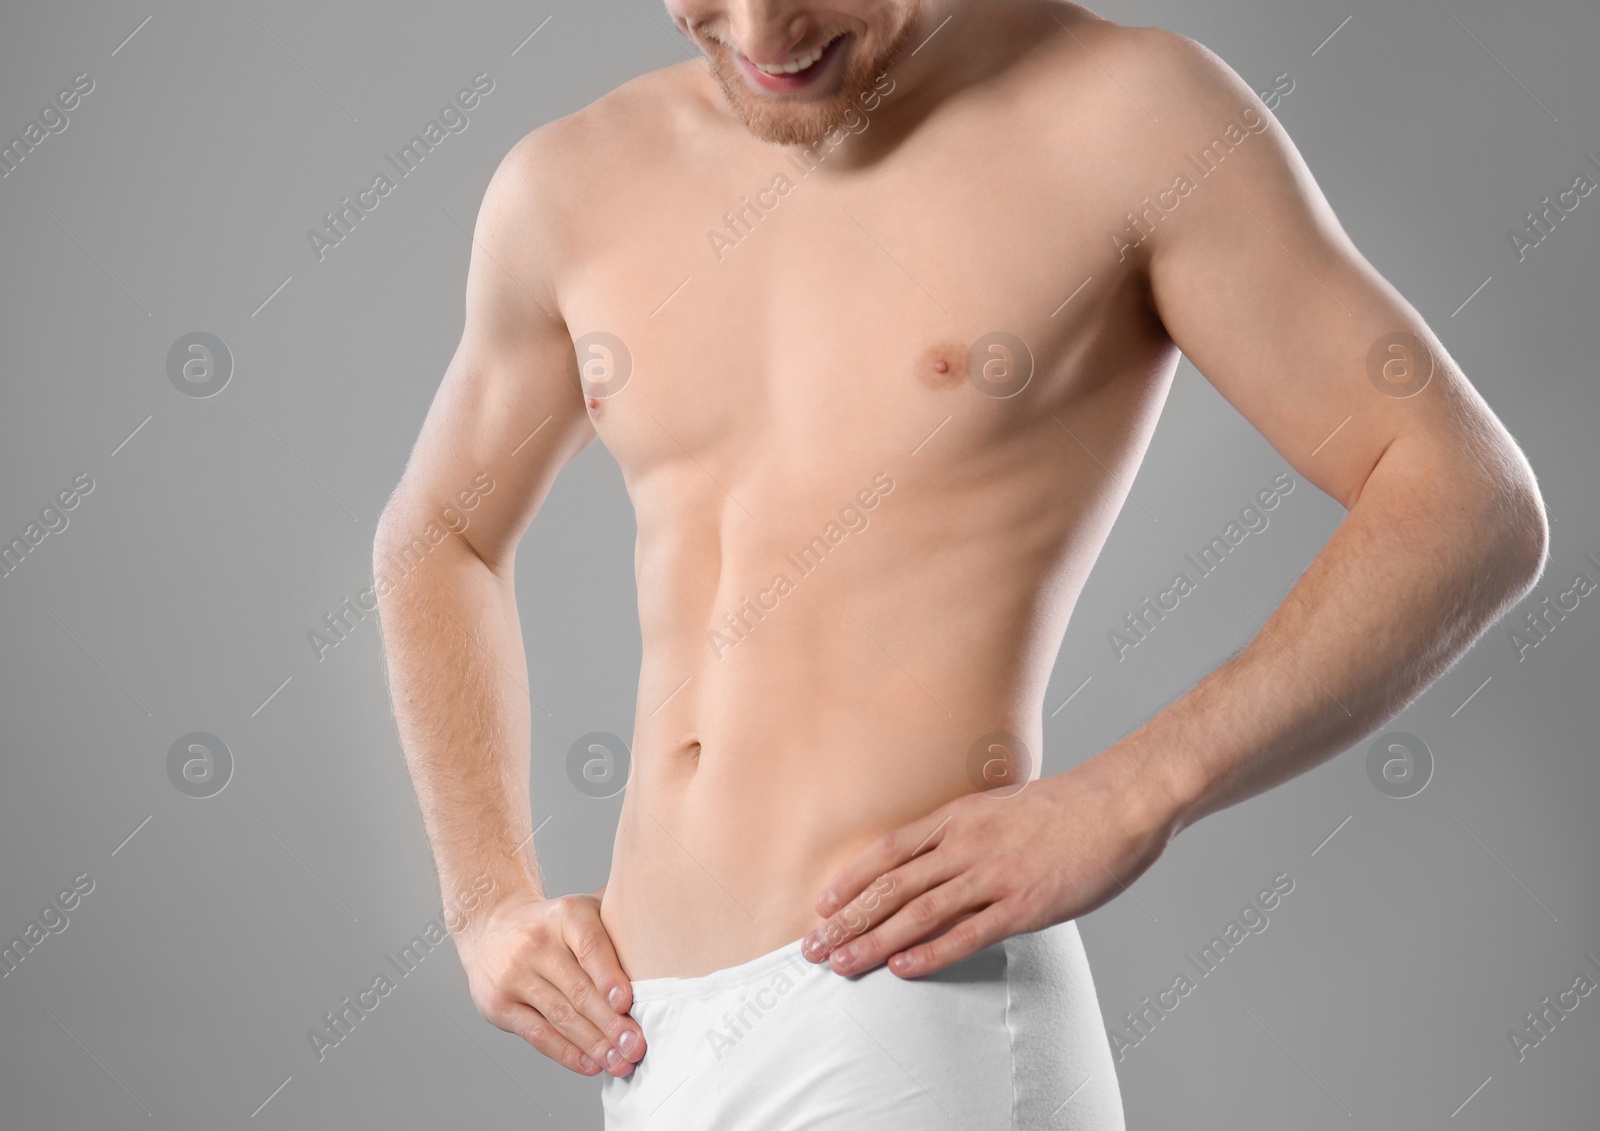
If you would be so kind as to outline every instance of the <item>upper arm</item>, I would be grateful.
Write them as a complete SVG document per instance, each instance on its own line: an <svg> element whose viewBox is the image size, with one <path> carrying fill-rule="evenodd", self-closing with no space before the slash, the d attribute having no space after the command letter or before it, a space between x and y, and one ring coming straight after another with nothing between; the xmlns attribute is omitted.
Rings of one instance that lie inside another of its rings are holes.
<svg viewBox="0 0 1600 1131"><path fill-rule="evenodd" d="M1190 183L1165 198L1172 204L1142 246L1153 305L1171 338L1204 376L1300 473L1347 508L1353 506L1375 465L1398 440L1429 462L1463 457L1503 483L1527 467L1509 436L1410 303L1373 268L1350 241L1292 141L1247 84L1216 55L1183 36L1162 32L1145 35L1138 67L1151 86L1159 140L1140 160L1153 201L1183 173Z"/></svg>
<svg viewBox="0 0 1600 1131"><path fill-rule="evenodd" d="M380 537L410 541L429 524L453 530L496 572L509 571L517 544L561 467L594 438L577 378L573 346L550 285L554 252L547 234L554 229L547 187L554 179L552 143L537 130L508 152L488 186L475 224L466 287L465 319L461 339L436 393L400 483L385 510Z"/></svg>

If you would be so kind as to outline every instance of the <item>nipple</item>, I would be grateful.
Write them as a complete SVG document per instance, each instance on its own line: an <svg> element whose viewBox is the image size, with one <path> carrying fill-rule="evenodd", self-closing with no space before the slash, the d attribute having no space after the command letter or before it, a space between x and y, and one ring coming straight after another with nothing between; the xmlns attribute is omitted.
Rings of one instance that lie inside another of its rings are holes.
<svg viewBox="0 0 1600 1131"><path fill-rule="evenodd" d="M917 369L920 380L929 387L937 389L951 389L962 383L966 377L967 350L965 346L949 342L941 342L927 348L919 359Z"/></svg>

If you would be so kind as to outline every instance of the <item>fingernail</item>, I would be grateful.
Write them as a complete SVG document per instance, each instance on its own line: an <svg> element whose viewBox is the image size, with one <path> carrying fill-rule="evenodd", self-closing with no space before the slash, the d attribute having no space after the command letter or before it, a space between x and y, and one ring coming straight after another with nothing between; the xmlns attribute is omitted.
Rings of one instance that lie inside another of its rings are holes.
<svg viewBox="0 0 1600 1131"><path fill-rule="evenodd" d="M837 910L838 904L837 897L831 891L822 896L821 907L822 914L826 915L830 915Z"/></svg>
<svg viewBox="0 0 1600 1131"><path fill-rule="evenodd" d="M823 951L823 941L818 934L812 933L806 937L802 944L803 954L810 958L820 958Z"/></svg>
<svg viewBox="0 0 1600 1131"><path fill-rule="evenodd" d="M594 1060L585 1054L580 1054L580 1065L587 1071L597 1070L599 1067Z"/></svg>
<svg viewBox="0 0 1600 1131"><path fill-rule="evenodd" d="M624 997L621 987L617 986L612 988L608 995L607 1000L613 1009L620 1011Z"/></svg>
<svg viewBox="0 0 1600 1131"><path fill-rule="evenodd" d="M623 1061L623 1057L618 1052L615 1048L608 1048L605 1054L605 1059L606 1065L609 1069L614 1070L620 1067Z"/></svg>
<svg viewBox="0 0 1600 1131"><path fill-rule="evenodd" d="M638 1046L639 1038L632 1030L624 1030L620 1037L619 1043L621 1050L624 1055L631 1056Z"/></svg>
<svg viewBox="0 0 1600 1131"><path fill-rule="evenodd" d="M853 964L857 958L857 953L853 946L847 946L835 952L832 956L840 967L847 967Z"/></svg>

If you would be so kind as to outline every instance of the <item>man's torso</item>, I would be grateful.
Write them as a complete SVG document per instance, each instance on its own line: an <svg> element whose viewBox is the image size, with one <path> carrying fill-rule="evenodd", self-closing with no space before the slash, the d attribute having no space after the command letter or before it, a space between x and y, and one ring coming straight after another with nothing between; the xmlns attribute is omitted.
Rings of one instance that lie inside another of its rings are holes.
<svg viewBox="0 0 1600 1131"><path fill-rule="evenodd" d="M597 143L572 172L584 207L564 219L560 308L590 377L612 381L588 406L596 433L618 462L638 518L636 568L643 647L633 758L602 915L624 966L634 978L699 975L780 946L815 925L814 901L831 875L876 837L984 784L970 757L979 737L1003 731L1021 738L1038 770L1044 689L1073 604L1123 502L1169 387L1177 354L1152 311L1138 261L1120 262L1111 237L1139 196L1171 185L1127 164L1146 114L1086 53L1102 36L1129 33L1093 22L1044 42L1001 74L961 92L889 152L854 168L824 140L811 157L744 136L696 61L641 77L584 112Z"/></svg>

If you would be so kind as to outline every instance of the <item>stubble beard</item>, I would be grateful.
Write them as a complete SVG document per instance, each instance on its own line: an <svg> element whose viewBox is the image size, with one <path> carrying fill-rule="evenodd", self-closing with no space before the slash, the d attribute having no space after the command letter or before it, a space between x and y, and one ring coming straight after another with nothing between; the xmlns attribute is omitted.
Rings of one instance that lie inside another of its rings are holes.
<svg viewBox="0 0 1600 1131"><path fill-rule="evenodd" d="M913 0L908 17L892 41L875 58L867 59L853 49L847 59L843 80L837 93L818 101L774 101L753 92L727 47L709 57L710 69L731 109L749 131L761 141L776 145L811 146L845 123L882 76L894 65L921 13L924 0Z"/></svg>

